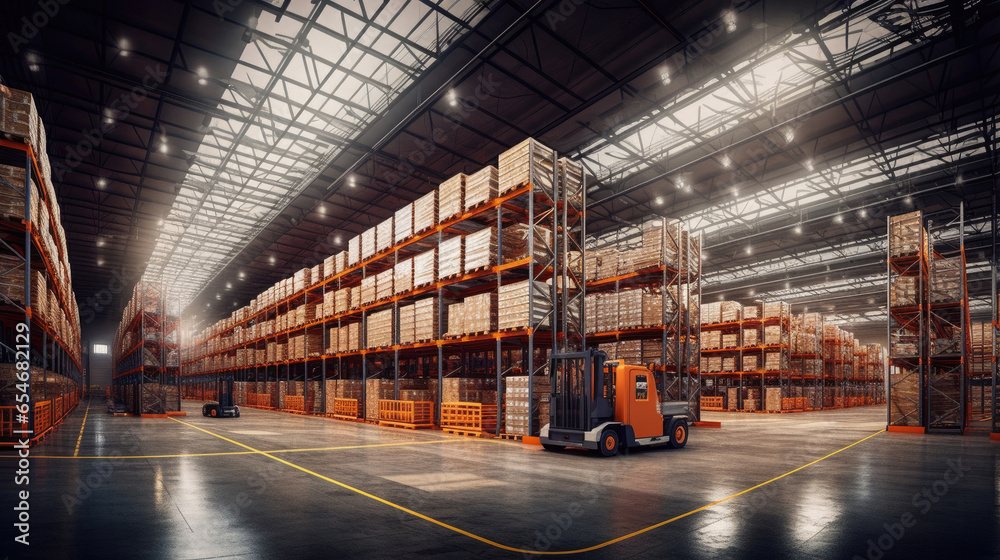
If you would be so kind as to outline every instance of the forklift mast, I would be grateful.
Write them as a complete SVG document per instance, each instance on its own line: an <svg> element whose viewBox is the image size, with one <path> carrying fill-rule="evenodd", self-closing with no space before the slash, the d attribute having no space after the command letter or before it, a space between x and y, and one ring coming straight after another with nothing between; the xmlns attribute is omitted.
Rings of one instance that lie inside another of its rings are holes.
<svg viewBox="0 0 1000 560"><path fill-rule="evenodd" d="M550 371L552 375L550 411L550 426L555 429L566 429L588 431L603 423L612 419L614 411L614 373L606 367L607 355L602 351L591 348L582 352L559 353L550 355Z"/></svg>

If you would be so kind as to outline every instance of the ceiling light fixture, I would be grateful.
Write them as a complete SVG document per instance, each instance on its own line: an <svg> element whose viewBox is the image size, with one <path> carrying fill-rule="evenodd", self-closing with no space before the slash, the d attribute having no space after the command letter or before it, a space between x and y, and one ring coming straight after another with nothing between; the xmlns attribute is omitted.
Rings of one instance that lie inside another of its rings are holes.
<svg viewBox="0 0 1000 560"><path fill-rule="evenodd" d="M790 144L795 138L794 130L790 127L786 127L783 131L783 135L785 142Z"/></svg>
<svg viewBox="0 0 1000 560"><path fill-rule="evenodd" d="M840 224L838 223L843 223L843 219L842 215L838 213L839 214L836 214L834 218L834 222Z"/></svg>
<svg viewBox="0 0 1000 560"><path fill-rule="evenodd" d="M107 187L108 183L108 179L104 177L99 177L96 181L96 185L97 185L99 189L103 189Z"/></svg>
<svg viewBox="0 0 1000 560"><path fill-rule="evenodd" d="M745 248L745 252L747 255L751 255L752 253L752 247L748 246Z"/></svg>
<svg viewBox="0 0 1000 560"><path fill-rule="evenodd" d="M731 168L732 164L732 161L728 154L723 154L721 161L722 166L727 169Z"/></svg>
<svg viewBox="0 0 1000 560"><path fill-rule="evenodd" d="M809 172L813 172L814 170L814 165L812 159L807 159L805 163L805 166Z"/></svg>
<svg viewBox="0 0 1000 560"><path fill-rule="evenodd" d="M338 235L334 238L334 242L336 245L340 245L342 242L342 237L339 235Z"/></svg>
<svg viewBox="0 0 1000 560"><path fill-rule="evenodd" d="M663 85L669 85L671 82L671 77L669 69L665 68L661 73L660 77Z"/></svg>
<svg viewBox="0 0 1000 560"><path fill-rule="evenodd" d="M912 205L913 203L913 201L912 196L908 195L904 198L904 203L906 203L908 205Z"/></svg>
<svg viewBox="0 0 1000 560"><path fill-rule="evenodd" d="M240 271L238 274L239 279L243 280L246 276L246 274L244 271Z"/></svg>
<svg viewBox="0 0 1000 560"><path fill-rule="evenodd" d="M458 102L457 97L455 90L450 90L447 97L448 101L451 106L457 106Z"/></svg>
<svg viewBox="0 0 1000 560"><path fill-rule="evenodd" d="M197 69L198 81L199 85L206 85L208 82L207 77L208 79L208 73L205 67L201 67Z"/></svg>
<svg viewBox="0 0 1000 560"><path fill-rule="evenodd" d="M863 218L867 218L868 214L867 209L863 208L862 208L859 213L859 215Z"/></svg>
<svg viewBox="0 0 1000 560"><path fill-rule="evenodd" d="M128 57L129 53L130 44L128 40L123 38L118 41L118 46L120 50L120 55L124 57Z"/></svg>
<svg viewBox="0 0 1000 560"><path fill-rule="evenodd" d="M232 284L231 282L227 282L226 285L226 289L228 290L232 289Z"/></svg>
<svg viewBox="0 0 1000 560"><path fill-rule="evenodd" d="M349 177L348 181L348 185L351 187L355 187L356 185L356 180L354 176L353 175Z"/></svg>
<svg viewBox="0 0 1000 560"><path fill-rule="evenodd" d="M795 234L801 234L802 232L802 228L801 224L799 224L795 226L794 231Z"/></svg>
<svg viewBox="0 0 1000 560"><path fill-rule="evenodd" d="M723 15L722 19L728 33L732 33L736 31L737 27L736 13L732 10L726 10Z"/></svg>
<svg viewBox="0 0 1000 560"><path fill-rule="evenodd" d="M274 265L276 264L276 259L273 255L269 257L269 264L273 266Z"/></svg>
<svg viewBox="0 0 1000 560"><path fill-rule="evenodd" d="M98 260L97 258L97 266L103 266L105 262L104 260L99 258Z"/></svg>
<svg viewBox="0 0 1000 560"><path fill-rule="evenodd" d="M105 245L105 241L103 238L99 237L98 236L95 243L97 247L102 247Z"/></svg>
<svg viewBox="0 0 1000 560"><path fill-rule="evenodd" d="M326 209L324 205L320 205L318 208L318 213L322 215L325 215L326 213Z"/></svg>
<svg viewBox="0 0 1000 560"><path fill-rule="evenodd" d="M658 206L663 204L664 202L664 200L662 196L657 196L654 201L655 204L658 205Z"/></svg>

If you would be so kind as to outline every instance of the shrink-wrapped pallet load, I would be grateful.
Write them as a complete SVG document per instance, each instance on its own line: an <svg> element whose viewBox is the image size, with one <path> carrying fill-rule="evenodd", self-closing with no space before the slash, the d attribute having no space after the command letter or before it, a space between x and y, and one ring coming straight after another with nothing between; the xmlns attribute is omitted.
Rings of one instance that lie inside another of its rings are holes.
<svg viewBox="0 0 1000 560"><path fill-rule="evenodd" d="M464 207L464 210L468 211L491 201L497 197L498 181L498 169L492 166L488 166L466 177L466 181Z"/></svg>

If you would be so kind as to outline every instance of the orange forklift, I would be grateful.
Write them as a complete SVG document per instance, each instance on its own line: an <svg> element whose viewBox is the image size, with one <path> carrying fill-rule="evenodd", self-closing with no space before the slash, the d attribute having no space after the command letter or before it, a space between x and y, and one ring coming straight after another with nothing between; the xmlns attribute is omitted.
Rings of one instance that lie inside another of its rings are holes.
<svg viewBox="0 0 1000 560"><path fill-rule="evenodd" d="M583 352L553 354L550 358L551 385L550 422L540 429L540 440L546 450L554 451L570 447L598 450L605 456L614 456L622 446L626 448L659 445L681 448L688 442L688 402L660 402L654 374L646 367L608 360L604 351L589 349Z"/></svg>

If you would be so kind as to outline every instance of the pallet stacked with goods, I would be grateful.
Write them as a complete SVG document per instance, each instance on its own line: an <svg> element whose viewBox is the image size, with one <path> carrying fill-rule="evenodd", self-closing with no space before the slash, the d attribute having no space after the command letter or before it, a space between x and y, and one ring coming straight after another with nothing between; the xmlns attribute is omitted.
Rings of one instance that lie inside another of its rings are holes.
<svg viewBox="0 0 1000 560"><path fill-rule="evenodd" d="M971 345L969 359L970 413L973 419L985 419L992 416L992 383L993 373L992 369L993 355L993 323L975 322L970 324Z"/></svg>
<svg viewBox="0 0 1000 560"><path fill-rule="evenodd" d="M940 226L929 223L926 228L920 211L888 218L889 231L888 280L890 363L889 403L889 428L923 431L962 432L967 424L968 374L971 339L965 271L964 238L964 211L960 209L957 218Z"/></svg>
<svg viewBox="0 0 1000 560"><path fill-rule="evenodd" d="M702 408L707 410L757 412L793 412L875 404L884 398L878 386L884 379L883 353L880 345L856 346L853 334L826 323L826 319L818 313L792 315L788 303L773 302L756 305L741 305L736 302L723 301L703 305L701 310L702 330L701 366L703 379ZM863 369L855 369L859 359Z"/></svg>
<svg viewBox="0 0 1000 560"><path fill-rule="evenodd" d="M818 410L823 408L824 381L823 383L824 363L823 353L824 347L823 338L825 319L823 314L814 312L792 315L791 338L791 368L798 380L801 388L799 397L803 399L804 410Z"/></svg>
<svg viewBox="0 0 1000 560"><path fill-rule="evenodd" d="M871 343L864 345L859 344L855 346L854 365L854 374L855 380L852 386L852 392L850 396L854 400L848 404L852 406L859 406L880 405L885 403L885 349L881 344Z"/></svg>
<svg viewBox="0 0 1000 560"><path fill-rule="evenodd" d="M428 193L347 241L347 249L279 283L228 318L195 335L185 358L186 383L205 386L221 375L234 375L238 397L246 404L336 417L419 427L441 424L443 409L451 422L476 407L456 404L478 404L494 434L531 435L547 420L547 353L553 348L554 297L571 302L559 320L579 323L582 289L574 289L573 269L582 278L582 249L569 250L562 268L555 267L556 245L583 247L583 169L530 138L499 156L499 166L453 176Z"/></svg>
<svg viewBox="0 0 1000 560"><path fill-rule="evenodd" d="M0 86L0 272L0 325L3 329L5 342L0 351L0 445L8 445L27 438L34 443L46 435L78 404L83 388L80 315L73 290L66 241L47 156L45 128L29 93Z"/></svg>
<svg viewBox="0 0 1000 560"><path fill-rule="evenodd" d="M696 418L700 418L701 403L700 334L699 325L701 262L701 238L689 233L683 223L677 220L665 220L624 228L587 241L585 317L588 343L605 351L610 359L651 366L656 374L661 402L687 401Z"/></svg>
<svg viewBox="0 0 1000 560"><path fill-rule="evenodd" d="M790 367L791 330L791 317L789 304L781 302L772 302L761 305L742 305L738 302L722 301L703 305L701 311L701 365L704 382L702 400L710 409L753 412L759 411L776 412L802 409L804 405L795 394Z"/></svg>
<svg viewBox="0 0 1000 560"><path fill-rule="evenodd" d="M889 427L923 428L923 394L927 355L925 331L926 313L926 295L929 274L927 233L923 226L922 212L916 212L888 218L888 278L887 295L889 311L888 320L889 407L888 420Z"/></svg>
<svg viewBox="0 0 1000 560"><path fill-rule="evenodd" d="M846 331L835 325L826 324L823 330L823 354L824 362L823 385L823 408L843 408L850 405L847 398L852 389L855 342L853 333Z"/></svg>
<svg viewBox="0 0 1000 560"><path fill-rule="evenodd" d="M128 413L155 417L180 411L181 392L180 307L168 297L162 283L142 280L134 287L132 296L123 313L112 348L113 368L112 398L124 404Z"/></svg>

